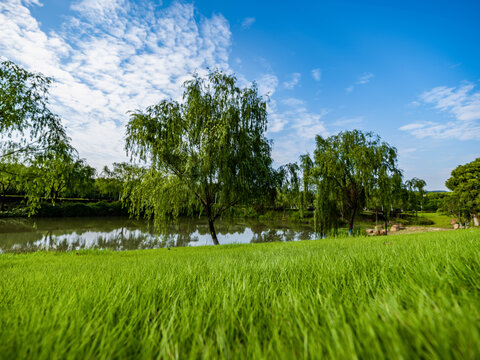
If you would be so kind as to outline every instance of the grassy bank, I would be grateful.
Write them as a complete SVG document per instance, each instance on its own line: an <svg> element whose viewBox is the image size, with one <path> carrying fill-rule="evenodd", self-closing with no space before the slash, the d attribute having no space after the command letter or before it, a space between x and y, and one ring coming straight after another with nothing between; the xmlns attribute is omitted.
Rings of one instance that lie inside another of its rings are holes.
<svg viewBox="0 0 480 360"><path fill-rule="evenodd" d="M281 243L121 252L91 251L75 253L0 254L0 358L150 358L159 356L165 358L317 358L325 356L335 358L476 358L480 358L480 232L472 230L375 238L343 239Z"/></svg>
<svg viewBox="0 0 480 360"><path fill-rule="evenodd" d="M448 215L443 214L436 212L421 212L418 217L422 217L432 221L434 223L428 226L436 227L445 228L451 229L452 227L451 221L453 217Z"/></svg>

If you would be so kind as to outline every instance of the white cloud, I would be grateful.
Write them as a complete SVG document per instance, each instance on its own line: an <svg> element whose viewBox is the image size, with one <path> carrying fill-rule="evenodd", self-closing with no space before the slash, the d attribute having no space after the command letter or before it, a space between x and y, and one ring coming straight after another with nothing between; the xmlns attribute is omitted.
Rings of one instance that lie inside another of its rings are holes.
<svg viewBox="0 0 480 360"><path fill-rule="evenodd" d="M328 112L325 108L318 113L310 112L307 108L304 101L295 98L282 99L281 104L286 107L283 111L279 111L276 106L271 107L270 115L270 126L268 130L269 133L276 133L276 140L273 145L272 156L277 166L285 163L297 161L300 155L313 150L315 145L315 136L318 135L325 137L329 135L323 119Z"/></svg>
<svg viewBox="0 0 480 360"><path fill-rule="evenodd" d="M311 153L315 148L315 140L316 134L327 138L330 134L325 125L323 118L329 111L323 110L319 113L310 113L304 106L299 107L294 107L284 112L280 113L272 114L271 118L275 118L277 123L282 123L284 132L277 136L272 149L272 156L276 166L291 162L296 162L299 156L308 152Z"/></svg>
<svg viewBox="0 0 480 360"><path fill-rule="evenodd" d="M269 108L269 121L268 130L266 130L270 133L277 133L283 130L290 120L289 117L282 113L278 113L270 107Z"/></svg>
<svg viewBox="0 0 480 360"><path fill-rule="evenodd" d="M283 111L279 111L276 103L274 102L269 108L269 117L271 125L269 127L268 131L271 133L279 132L283 130L287 130L290 132L295 132L297 138L301 141L305 141L305 139L313 139L318 134L323 135L328 135L328 131L326 130L323 118L328 112L326 109L322 109L320 113L313 113L308 110L303 100L295 98L286 98L281 101L281 104L287 106Z"/></svg>
<svg viewBox="0 0 480 360"><path fill-rule="evenodd" d="M362 75L356 83L356 84L360 85L365 84L369 82L371 78L373 78L374 75L371 73L366 73Z"/></svg>
<svg viewBox="0 0 480 360"><path fill-rule="evenodd" d="M480 91L473 92L474 86L473 84L466 84L457 88L453 87L449 88L444 86L435 88L422 94L420 97L425 103L434 105L433 106L437 109L448 112L455 116L456 119L464 121L472 121L480 119Z"/></svg>
<svg viewBox="0 0 480 360"><path fill-rule="evenodd" d="M181 93L181 84L195 71L203 72L206 67L219 68L229 71L228 61L231 35L228 21L221 15L196 19L194 5L176 2L165 8L149 5L141 6L127 0L85 0L74 2L71 7L75 16L65 20L60 32L44 32L29 10L31 5L39 5L39 1L3 0L0 5L0 54L32 71L38 71L56 79L51 91L52 109L62 117L74 145L91 164L97 167L125 159L123 148L124 126L128 120L127 111L140 109L166 98L180 99ZM272 74L264 83L273 92L279 82Z"/></svg>
<svg viewBox="0 0 480 360"><path fill-rule="evenodd" d="M333 123L332 125L340 127L348 127L361 124L363 121L363 116L359 116L357 117L344 117L340 118L334 122Z"/></svg>
<svg viewBox="0 0 480 360"><path fill-rule="evenodd" d="M241 25L243 29L247 29L251 27L254 23L256 19L253 17L247 17L242 21Z"/></svg>
<svg viewBox="0 0 480 360"><path fill-rule="evenodd" d="M356 85L363 85L369 83L370 81L374 76L374 74L372 73L364 73L364 74L360 76L356 82L345 89L346 93L351 93L354 89Z"/></svg>
<svg viewBox="0 0 480 360"><path fill-rule="evenodd" d="M267 95L271 97L275 92L278 85L278 79L275 75L271 74L263 74L257 81L258 88L259 92L259 94L263 96Z"/></svg>
<svg viewBox="0 0 480 360"><path fill-rule="evenodd" d="M312 72L312 76L315 81L321 81L322 74L321 69L317 68L318 69L313 69Z"/></svg>
<svg viewBox="0 0 480 360"><path fill-rule="evenodd" d="M406 131L419 138L432 137L438 139L447 139L470 140L480 140L480 125L476 123L452 121L444 124L436 122L427 122L413 123L400 127L399 130Z"/></svg>
<svg viewBox="0 0 480 360"><path fill-rule="evenodd" d="M444 86L436 87L420 95L420 101L424 104L432 105L436 109L451 116L453 119L445 123L438 122L418 122L405 125L400 128L400 130L407 131L420 138L433 137L443 139L449 138L463 140L480 139L480 91L474 91L474 85L467 83L457 87L448 87Z"/></svg>
<svg viewBox="0 0 480 360"><path fill-rule="evenodd" d="M418 152L418 149L416 148L400 148L398 151L398 155L401 157L411 158L413 157L412 155Z"/></svg>
<svg viewBox="0 0 480 360"><path fill-rule="evenodd" d="M329 134L322 119L329 112L324 109L318 114L308 112L306 108L297 108L295 114L297 120L292 126L293 129L296 129L297 135L303 140L307 139L309 140L314 139L316 135L320 135L324 137L329 135Z"/></svg>
<svg viewBox="0 0 480 360"><path fill-rule="evenodd" d="M286 98L288 99L283 99L282 102L284 104L291 107L300 106L304 105L305 103L306 102L302 100L297 98Z"/></svg>
<svg viewBox="0 0 480 360"><path fill-rule="evenodd" d="M299 83L301 76L301 74L297 72L293 73L292 72L291 78L292 79L283 83L283 84L286 89L292 89Z"/></svg>

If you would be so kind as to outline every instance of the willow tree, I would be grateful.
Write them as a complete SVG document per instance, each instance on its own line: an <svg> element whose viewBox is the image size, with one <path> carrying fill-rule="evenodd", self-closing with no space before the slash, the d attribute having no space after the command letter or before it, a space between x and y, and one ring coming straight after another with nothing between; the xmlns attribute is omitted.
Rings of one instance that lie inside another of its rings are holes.
<svg viewBox="0 0 480 360"><path fill-rule="evenodd" d="M402 181L402 172L396 169L389 171L388 167L382 167L377 170L375 178L375 185L371 190L367 200L367 206L375 208L376 218L376 226L378 223L378 211L381 210L383 219L385 233L388 233L388 222L390 221L391 211L401 203L401 198L404 191L404 187Z"/></svg>
<svg viewBox="0 0 480 360"><path fill-rule="evenodd" d="M164 228L168 221L178 216L186 208L199 210L208 218L209 230L214 244L218 244L214 223L226 210L237 204L244 203L261 194L271 181L271 147L265 136L267 125L267 115L266 102L258 93L256 85L241 89L237 86L235 77L218 71L211 71L205 78L195 74L192 79L184 83L183 101L165 100L142 111L131 112L127 126L126 137L126 150L131 157L145 162L150 167L135 179L135 184L125 195L130 204L130 212L136 215L144 214L148 219L153 217L156 227Z"/></svg>
<svg viewBox="0 0 480 360"><path fill-rule="evenodd" d="M29 159L49 151L67 152L72 150L68 143L67 135L59 117L51 112L48 107L48 89L53 80L38 73L30 72L9 61L2 61L0 67L0 161L9 160L13 158Z"/></svg>
<svg viewBox="0 0 480 360"><path fill-rule="evenodd" d="M12 172L12 169L23 170L27 167L31 170L35 167L50 167L50 156L54 155L57 158L72 158L77 156L75 151L71 146L60 118L49 110L48 103L48 89L53 80L40 74L28 71L9 61L1 61L0 66L0 176L14 176L25 194L31 214L38 208L40 201L46 198L51 198L50 188L45 186L49 181L57 181L57 175L51 172L29 176L24 176L18 172ZM32 180L42 180L34 184Z"/></svg>
<svg viewBox="0 0 480 360"><path fill-rule="evenodd" d="M349 233L352 234L356 215L365 205L369 197L374 195L379 188L383 197L389 196L392 192L384 187L391 183L385 180L397 173L397 152L395 148L382 141L379 136L369 132L365 133L357 130L343 132L327 138L316 137L317 146L314 153L315 167L313 171L317 187L316 209L322 228L326 231L332 228L336 230L338 222L334 215L339 214L348 221Z"/></svg>
<svg viewBox="0 0 480 360"><path fill-rule="evenodd" d="M302 218L304 215L304 211L308 208L309 204L313 203L312 182L312 171L314 164L308 153L300 156L299 161L300 159L300 166L302 173L302 179L303 185L301 201L301 205L300 209Z"/></svg>
<svg viewBox="0 0 480 360"><path fill-rule="evenodd" d="M420 204L420 209L423 210L423 205L425 193L424 189L427 183L423 180L415 177L406 181L405 184L408 190L408 201L410 209L414 211L417 218L418 216L418 207Z"/></svg>
<svg viewBox="0 0 480 360"><path fill-rule="evenodd" d="M289 163L282 166L278 169L277 173L279 181L277 188L277 205L285 211L294 207L299 207L300 194L300 180L298 174L300 169L297 163Z"/></svg>

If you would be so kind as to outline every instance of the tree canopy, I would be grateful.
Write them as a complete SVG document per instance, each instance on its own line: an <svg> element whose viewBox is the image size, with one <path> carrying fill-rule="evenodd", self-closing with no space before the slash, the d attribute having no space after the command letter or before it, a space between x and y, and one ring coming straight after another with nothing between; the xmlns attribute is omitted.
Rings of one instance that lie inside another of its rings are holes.
<svg viewBox="0 0 480 360"><path fill-rule="evenodd" d="M103 170L100 175L95 181L96 190L103 196L108 198L112 200L119 200L121 199L125 182L129 177L132 172L134 166L125 162L120 163L113 163L113 167L111 171L108 166L104 166Z"/></svg>
<svg viewBox="0 0 480 360"><path fill-rule="evenodd" d="M473 161L464 165L461 165L452 171L451 176L446 182L446 185L453 193L450 199L447 208L453 213L458 215L459 219L466 215L472 216L476 225L478 226L478 214L480 211L480 158L478 158Z"/></svg>
<svg viewBox="0 0 480 360"><path fill-rule="evenodd" d="M374 195L382 195L382 202L386 203L387 199L392 196L390 189L394 178L399 176L400 172L397 168L397 152L395 148L382 141L379 136L372 133L364 133L358 130L342 132L327 138L316 136L316 149L314 153L315 164L313 172L317 190L316 210L321 232L325 232L331 229L336 230L338 226L338 216L342 217L348 221L349 230L352 234L355 217L358 211L364 207L368 198Z"/></svg>
<svg viewBox="0 0 480 360"><path fill-rule="evenodd" d="M406 181L405 184L408 191L408 204L410 209L414 211L416 216L419 209L423 209L425 190L426 182L422 179L421 179L415 177Z"/></svg>
<svg viewBox="0 0 480 360"><path fill-rule="evenodd" d="M149 167L141 178L136 178L137 186L130 195L130 211L136 215L144 214L155 219L155 224L159 226L178 214L181 208L199 209L207 216L213 243L218 244L214 223L227 209L236 204L245 203L259 195L274 181L271 166L271 146L265 135L267 124L267 111L266 102L259 94L255 84L241 90L237 85L235 77L218 71L212 71L205 77L195 75L184 84L183 102L165 100L142 111L131 112L126 133L126 149L131 156L147 163Z"/></svg>
<svg viewBox="0 0 480 360"><path fill-rule="evenodd" d="M30 72L9 61L2 61L0 65L0 136L2 140L0 148L0 159L15 156L23 158L52 150L67 152L71 150L65 130L59 117L51 112L48 107L48 89L52 80L40 74Z"/></svg>
<svg viewBox="0 0 480 360"><path fill-rule="evenodd" d="M0 170L4 183L13 184L11 180L15 179L17 189L21 190L26 196L32 214L42 198L55 198L61 189L55 190L55 186L63 182L68 175L60 165L65 160L70 163L78 162L78 155L72 146L59 117L50 111L48 107L48 89L52 80L40 74L30 72L9 61L2 61L0 65ZM79 177L71 177L76 181Z"/></svg>

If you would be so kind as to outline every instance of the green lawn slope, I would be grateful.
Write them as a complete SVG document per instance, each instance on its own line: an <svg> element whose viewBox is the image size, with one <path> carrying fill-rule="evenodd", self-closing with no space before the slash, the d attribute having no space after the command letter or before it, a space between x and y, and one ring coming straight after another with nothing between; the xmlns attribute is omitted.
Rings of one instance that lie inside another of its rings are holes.
<svg viewBox="0 0 480 360"><path fill-rule="evenodd" d="M475 229L387 237L333 239L314 241L120 252L96 251L66 253L0 254L0 358L71 359L232 358L258 359L289 358L455 358L480 359L480 232Z"/></svg>

